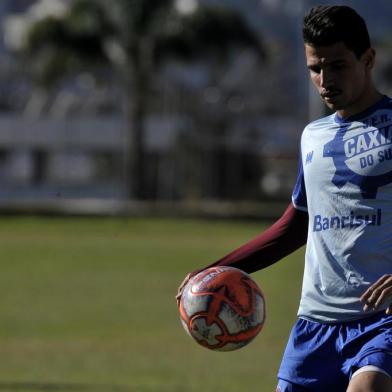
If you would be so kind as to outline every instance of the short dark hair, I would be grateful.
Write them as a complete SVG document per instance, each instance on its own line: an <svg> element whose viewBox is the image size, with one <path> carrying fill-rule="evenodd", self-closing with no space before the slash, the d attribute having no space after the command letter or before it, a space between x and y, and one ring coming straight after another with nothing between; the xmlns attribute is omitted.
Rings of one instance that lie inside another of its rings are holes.
<svg viewBox="0 0 392 392"><path fill-rule="evenodd" d="M347 6L327 6L315 6L305 15L303 27L303 38L305 43L314 46L328 46L339 42L343 42L347 48L353 51L358 59L371 45L368 30L364 19L353 9Z"/></svg>

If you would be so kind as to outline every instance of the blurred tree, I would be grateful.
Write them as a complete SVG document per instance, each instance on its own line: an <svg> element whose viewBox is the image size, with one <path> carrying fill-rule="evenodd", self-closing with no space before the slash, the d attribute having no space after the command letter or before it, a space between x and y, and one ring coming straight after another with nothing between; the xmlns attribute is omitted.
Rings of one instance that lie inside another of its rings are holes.
<svg viewBox="0 0 392 392"><path fill-rule="evenodd" d="M52 88L61 79L86 68L108 66L112 67L122 80L126 90L129 120L128 173L128 183L129 197L137 199L147 198L145 182L145 154L144 137L146 115L149 111L148 102L152 78L158 67L169 57L192 61L202 57L222 61L226 59L234 48L247 47L255 51L264 60L265 52L258 36L247 24L242 16L236 12L222 7L209 7L199 6L188 13L181 13L180 0L113 0L109 2L104 0L74 0L65 14L61 17L46 17L33 23L28 33L24 51L29 55L37 77L36 82L47 89Z"/></svg>

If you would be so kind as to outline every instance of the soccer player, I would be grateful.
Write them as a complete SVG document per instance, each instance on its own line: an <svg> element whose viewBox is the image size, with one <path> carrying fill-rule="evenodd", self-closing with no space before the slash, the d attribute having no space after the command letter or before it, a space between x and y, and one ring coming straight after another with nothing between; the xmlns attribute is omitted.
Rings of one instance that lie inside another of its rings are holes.
<svg viewBox="0 0 392 392"><path fill-rule="evenodd" d="M369 392L392 392L392 100L378 92L372 80L372 72L375 62L375 52L371 46L366 24L356 11L346 6L316 6L304 17L303 34L307 66L311 79L322 99L334 113L311 123L304 129L301 140L299 173L290 204L281 218L267 230L251 241L209 266L226 265L237 267L249 273L269 266L306 243L305 266L302 291L297 320L291 332L278 374L278 392L328 391ZM197 270L187 276L179 290L178 300L184 285Z"/></svg>

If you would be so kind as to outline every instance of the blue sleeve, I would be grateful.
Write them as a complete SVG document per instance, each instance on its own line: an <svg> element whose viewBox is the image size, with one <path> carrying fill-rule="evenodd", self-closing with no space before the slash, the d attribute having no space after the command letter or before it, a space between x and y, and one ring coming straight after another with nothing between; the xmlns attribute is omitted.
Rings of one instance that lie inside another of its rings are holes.
<svg viewBox="0 0 392 392"><path fill-rule="evenodd" d="M299 162L298 167L298 173L296 182L293 190L292 197L292 201L295 208L299 210L306 211L307 211L307 201L305 184L304 179L304 175L302 159L300 154Z"/></svg>

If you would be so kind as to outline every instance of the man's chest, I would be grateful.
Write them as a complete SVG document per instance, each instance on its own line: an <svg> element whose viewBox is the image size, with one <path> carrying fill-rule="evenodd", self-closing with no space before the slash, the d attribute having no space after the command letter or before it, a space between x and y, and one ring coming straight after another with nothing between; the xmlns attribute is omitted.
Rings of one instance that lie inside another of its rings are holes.
<svg viewBox="0 0 392 392"><path fill-rule="evenodd" d="M362 123L353 123L348 126L344 126L327 129L323 132L310 132L304 135L302 142L302 157L306 188L318 192L339 192L348 187L353 192L356 188L363 198L376 199L379 188L392 183L392 123L382 123L378 128L366 126Z"/></svg>

